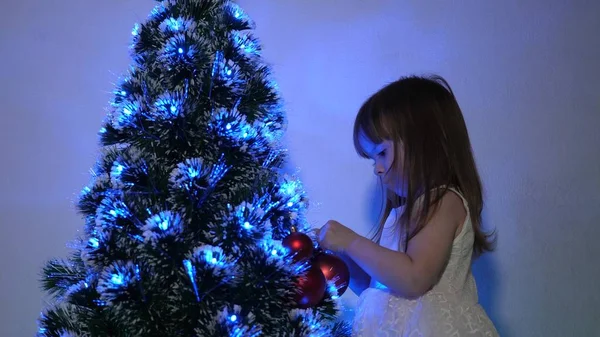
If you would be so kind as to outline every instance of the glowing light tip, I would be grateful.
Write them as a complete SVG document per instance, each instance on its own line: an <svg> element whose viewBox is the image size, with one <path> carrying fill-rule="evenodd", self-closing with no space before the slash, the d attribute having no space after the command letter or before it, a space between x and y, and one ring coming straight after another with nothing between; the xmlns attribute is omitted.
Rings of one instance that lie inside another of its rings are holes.
<svg viewBox="0 0 600 337"><path fill-rule="evenodd" d="M111 278L111 283L112 283L116 285L122 285L123 283L123 276L118 274L113 274Z"/></svg>
<svg viewBox="0 0 600 337"><path fill-rule="evenodd" d="M98 248L99 246L99 240L96 238L90 238L89 240L89 244L94 248Z"/></svg>
<svg viewBox="0 0 600 337"><path fill-rule="evenodd" d="M168 229L169 225L168 221L166 220L163 221L158 225L161 230L163 230L163 231Z"/></svg>

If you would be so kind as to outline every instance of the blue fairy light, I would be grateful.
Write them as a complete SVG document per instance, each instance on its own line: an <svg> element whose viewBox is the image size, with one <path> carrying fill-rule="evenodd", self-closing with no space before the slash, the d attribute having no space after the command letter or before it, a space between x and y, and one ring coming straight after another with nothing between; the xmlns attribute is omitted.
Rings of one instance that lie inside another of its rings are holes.
<svg viewBox="0 0 600 337"><path fill-rule="evenodd" d="M234 314L235 315L231 315L230 318L231 322L235 322L237 320L237 316Z"/></svg>
<svg viewBox="0 0 600 337"><path fill-rule="evenodd" d="M86 195L90 193L91 192L91 188L88 186L87 186L83 188L80 194L82 195Z"/></svg>
<svg viewBox="0 0 600 337"><path fill-rule="evenodd" d="M198 176L200 173L200 171L195 167L189 167L188 170L188 175L190 178L194 178Z"/></svg>
<svg viewBox="0 0 600 337"><path fill-rule="evenodd" d="M241 123L239 132L237 132L236 137L240 139L244 139L248 138L249 135L252 134L255 136L257 135L255 130L252 127L252 126L244 122L245 123Z"/></svg>
<svg viewBox="0 0 600 337"><path fill-rule="evenodd" d="M188 36L183 33L178 33L168 39L160 56L161 62L165 62L167 64L179 64L179 63L191 61L191 60L187 58L192 58L197 52L197 46L192 42Z"/></svg>
<svg viewBox="0 0 600 337"><path fill-rule="evenodd" d="M166 9L164 5L162 4L158 4L151 10L150 17L157 17L161 15L165 10Z"/></svg>
<svg viewBox="0 0 600 337"><path fill-rule="evenodd" d="M271 131L271 130L265 128L265 129L262 130L262 136L265 141L269 143L272 143L276 141L281 133Z"/></svg>
<svg viewBox="0 0 600 337"><path fill-rule="evenodd" d="M224 137L226 137L235 141L242 141L247 140L247 137L252 136L256 136L257 134L256 130L254 130L253 126L248 124L244 115L239 113L236 106L229 108L219 108L213 115L213 119L210 123L210 127Z"/></svg>
<svg viewBox="0 0 600 337"><path fill-rule="evenodd" d="M275 159L276 159L281 155L282 151L278 149L274 149L270 151L268 155L265 159L262 165L264 167L269 167L274 163Z"/></svg>
<svg viewBox="0 0 600 337"><path fill-rule="evenodd" d="M245 13L244 12L239 5L238 5L234 3L230 3L229 6L230 11L233 17L239 20L240 20L246 17Z"/></svg>
<svg viewBox="0 0 600 337"><path fill-rule="evenodd" d="M258 54L258 48L256 44L250 37L250 36L244 34L234 33L233 38L234 44L243 51L248 54Z"/></svg>
<svg viewBox="0 0 600 337"><path fill-rule="evenodd" d="M213 65L211 73L212 78L213 77L216 75L217 71L222 63L224 58L223 53L222 51L217 51L215 54L215 59L214 57Z"/></svg>
<svg viewBox="0 0 600 337"><path fill-rule="evenodd" d="M173 30L176 31L181 29L182 27L183 26L181 21L173 18L169 18L168 21L168 27Z"/></svg>
<svg viewBox="0 0 600 337"><path fill-rule="evenodd" d="M220 62L215 64L214 72L219 71L218 76L223 79L229 83L234 80L236 70L237 66L236 63L221 56L219 58L215 58L215 62Z"/></svg>
<svg viewBox="0 0 600 337"><path fill-rule="evenodd" d="M248 230L252 228L252 226L247 220L245 223L244 221L243 227Z"/></svg>
<svg viewBox="0 0 600 337"><path fill-rule="evenodd" d="M124 276L121 274L113 274L110 280L111 283L116 286L120 286L124 284Z"/></svg>
<svg viewBox="0 0 600 337"><path fill-rule="evenodd" d="M253 54L251 53L256 53L257 49L254 43L253 42L248 40L249 41L247 41L240 45L240 48L246 52L246 53Z"/></svg>
<svg viewBox="0 0 600 337"><path fill-rule="evenodd" d="M192 284L196 298L199 303L200 300L200 296L199 298L198 290L195 278L196 274L196 273L195 269L190 260L184 260L183 263L187 273L192 283Z"/></svg>
<svg viewBox="0 0 600 337"><path fill-rule="evenodd" d="M115 299L123 293L121 292L129 286L134 279L135 271L135 265L130 261L126 262L117 262L103 271L99 279L97 289L100 294L100 300L110 304Z"/></svg>
<svg viewBox="0 0 600 337"><path fill-rule="evenodd" d="M212 264L215 264L217 261L215 257L213 257L213 252L211 250L207 250L206 252L205 250L205 257L206 261Z"/></svg>
<svg viewBox="0 0 600 337"><path fill-rule="evenodd" d="M107 129L104 127L102 127L99 131L100 134L103 134L107 132Z"/></svg>
<svg viewBox="0 0 600 337"><path fill-rule="evenodd" d="M133 28L131 34L134 36L138 36L140 32L141 26L137 23L136 23Z"/></svg>
<svg viewBox="0 0 600 337"><path fill-rule="evenodd" d="M170 33L182 32L188 30L194 26L193 22L182 18L177 18L169 17L162 22L159 27L163 32Z"/></svg>
<svg viewBox="0 0 600 337"><path fill-rule="evenodd" d="M214 165L213 166L210 173L208 178L209 184L213 187L223 178L230 168L230 166L226 165L225 162L224 158L224 154L222 154L220 158L218 163Z"/></svg>
<svg viewBox="0 0 600 337"><path fill-rule="evenodd" d="M260 245L268 255L269 260L271 260L276 263L280 263L291 272L295 272L293 269L294 265L291 261L289 252L287 248L281 244L281 241L274 240L268 236L262 239L262 243Z"/></svg>
<svg viewBox="0 0 600 337"><path fill-rule="evenodd" d="M284 180L281 184L279 190L279 194L288 201L286 203L287 207L293 207L296 203L300 202L303 192L303 187L300 181L295 179L290 178L285 175Z"/></svg>
<svg viewBox="0 0 600 337"><path fill-rule="evenodd" d="M178 164L176 168L172 172L170 178L170 183L177 189L181 188L189 190L194 188L198 184L203 185L208 182L209 187L214 187L223 177L229 170L230 166L226 165L224 161L224 156L222 153L220 161L215 164L207 166L201 158L191 158L182 163Z"/></svg>
<svg viewBox="0 0 600 337"><path fill-rule="evenodd" d="M121 128L127 125L135 123L134 116L139 109L139 102L134 102L128 101L121 103L115 103L116 115L116 119L113 123L115 128Z"/></svg>
<svg viewBox="0 0 600 337"><path fill-rule="evenodd" d="M95 304L100 307L106 306L107 304L107 302L102 300L95 299L95 300L91 301Z"/></svg>
<svg viewBox="0 0 600 337"><path fill-rule="evenodd" d="M224 73L228 79L229 78L232 76L233 72L231 68L227 66L226 66L224 70Z"/></svg>
<svg viewBox="0 0 600 337"><path fill-rule="evenodd" d="M120 176L122 173L125 167L121 164L117 162L115 162L111 171L111 175L116 176Z"/></svg>
<svg viewBox="0 0 600 337"><path fill-rule="evenodd" d="M163 239L169 237L179 238L179 234L183 231L183 219L179 213L170 211L163 211L152 216L146 220L144 225L142 228L143 241L155 245Z"/></svg>
<svg viewBox="0 0 600 337"><path fill-rule="evenodd" d="M134 274L137 281L141 281L141 273L140 268L138 264L135 265Z"/></svg>
<svg viewBox="0 0 600 337"><path fill-rule="evenodd" d="M98 238L90 238L88 241L89 245L93 248L95 249L99 247L100 242L99 242Z"/></svg>
<svg viewBox="0 0 600 337"><path fill-rule="evenodd" d="M280 192L285 195L288 196L292 196L296 194L297 193L298 185L296 181L288 180L282 184L280 188Z"/></svg>
<svg viewBox="0 0 600 337"><path fill-rule="evenodd" d="M222 251L220 250L204 249L203 251L205 261L212 265L217 265L221 266L225 264L224 263L219 261L219 258L222 257ZM199 252L199 254L202 254L202 252Z"/></svg>
<svg viewBox="0 0 600 337"><path fill-rule="evenodd" d="M168 229L169 227L169 222L167 220L163 220L163 221L159 223L158 227L162 230L164 231Z"/></svg>
<svg viewBox="0 0 600 337"><path fill-rule="evenodd" d="M157 100L154 105L155 105L161 118L169 119L178 116L181 107L183 103L181 98L179 94L175 93L174 94L168 93Z"/></svg>
<svg viewBox="0 0 600 337"><path fill-rule="evenodd" d="M226 279L228 273L231 277L238 271L229 260L221 248L209 245L202 245L202 246L195 248L190 256L192 261L197 265L201 265L205 268L213 269L213 274Z"/></svg>
<svg viewBox="0 0 600 337"><path fill-rule="evenodd" d="M331 297L334 301L335 300L339 298L339 290L335 283L333 282L328 282L328 291L331 295Z"/></svg>
<svg viewBox="0 0 600 337"><path fill-rule="evenodd" d="M152 230L152 228L157 227L164 232L168 231L174 234L179 231L183 225L183 221L180 215L176 213L169 211L163 211L151 217L146 221L146 225L143 230Z"/></svg>

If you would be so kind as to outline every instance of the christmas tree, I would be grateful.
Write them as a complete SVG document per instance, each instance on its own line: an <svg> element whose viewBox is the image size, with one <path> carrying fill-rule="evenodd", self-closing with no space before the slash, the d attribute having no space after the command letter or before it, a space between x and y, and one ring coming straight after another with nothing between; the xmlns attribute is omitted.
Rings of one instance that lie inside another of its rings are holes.
<svg viewBox="0 0 600 337"><path fill-rule="evenodd" d="M92 171L92 180L81 193L77 206L85 222L81 238L75 241L72 254L68 258L49 261L43 269L42 286L53 298L39 320L39 336L340 336L348 334L348 327L336 319L338 294L347 286L322 273L315 265L312 240L302 233L309 230L305 215L307 200L300 180L282 173L286 155L280 140L285 128L285 116L276 87L260 55L260 45L251 32L254 24L235 3L223 0L165 0L158 3L145 22L134 27L131 47L132 65L116 86L107 116L100 131L100 156Z"/></svg>

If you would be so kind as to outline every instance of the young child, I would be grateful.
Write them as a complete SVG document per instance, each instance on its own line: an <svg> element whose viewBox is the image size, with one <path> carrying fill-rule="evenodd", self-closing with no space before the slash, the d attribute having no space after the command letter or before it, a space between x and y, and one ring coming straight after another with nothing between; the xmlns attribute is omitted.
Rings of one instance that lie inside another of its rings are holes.
<svg viewBox="0 0 600 337"><path fill-rule="evenodd" d="M496 329L478 302L477 288L471 272L472 258L493 249L493 236L481 230L482 187L475 163L467 130L460 108L448 83L441 77L404 77L386 86L367 100L359 110L354 127L354 145L360 156L374 160L374 173L378 176L386 191L384 210L372 241L360 236L339 222L329 221L316 233L321 247L340 253L348 263L351 270L351 287L360 297L353 325L353 335L358 336L420 336L429 337L458 336L498 336Z"/></svg>

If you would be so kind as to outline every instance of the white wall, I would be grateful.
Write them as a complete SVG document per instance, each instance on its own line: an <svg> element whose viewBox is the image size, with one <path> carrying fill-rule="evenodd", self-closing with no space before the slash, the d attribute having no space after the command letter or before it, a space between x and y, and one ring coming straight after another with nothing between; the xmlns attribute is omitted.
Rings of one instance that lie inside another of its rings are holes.
<svg viewBox="0 0 600 337"><path fill-rule="evenodd" d="M482 302L504 336L600 336L600 293L596 284L600 276L597 239L600 235L600 86L597 80L600 76L600 3L593 1L460 1L383 1L335 0L241 1L257 23L266 58L272 63L289 111L289 146L293 166L299 167L313 204L311 218L317 226L329 218L337 219L363 234L367 232L376 207L370 203L374 190L370 165L353 154L350 129L358 106L372 91L406 73L438 72L452 84L464 111L487 192L486 222L500 231L498 251L476 263L475 270ZM0 336L32 336L42 303L37 278L43 260L66 253L65 242L73 238L82 223L70 204L87 179L97 149L96 136L113 82L128 64L127 46L133 22L143 20L154 2L149 0L59 1L22 0L5 3L0 14L0 100L2 107L0 138ZM344 299L351 306L355 298L349 293Z"/></svg>

